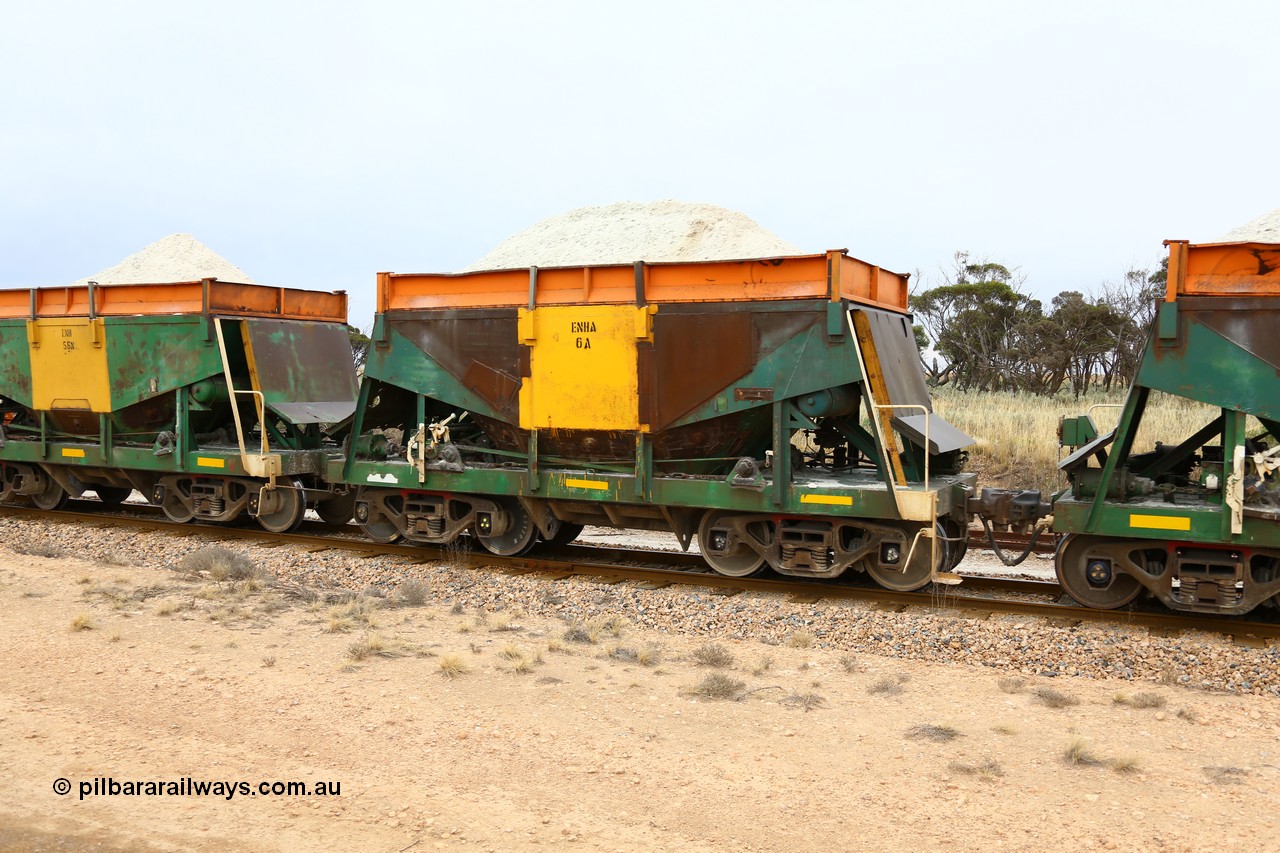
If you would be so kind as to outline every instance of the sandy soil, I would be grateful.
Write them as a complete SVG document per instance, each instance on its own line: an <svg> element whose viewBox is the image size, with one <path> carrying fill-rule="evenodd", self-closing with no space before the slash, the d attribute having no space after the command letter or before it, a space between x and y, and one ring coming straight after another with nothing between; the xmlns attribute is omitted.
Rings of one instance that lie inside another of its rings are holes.
<svg viewBox="0 0 1280 853"><path fill-rule="evenodd" d="M1004 849L1275 850L1280 708L1274 699L1081 679L1030 679L1021 684L993 668L911 662L841 650L724 642L734 661L726 668L698 666L699 639L596 627L595 642L568 642L562 621L451 612L446 602L379 608L371 631L358 614L288 599L279 591L180 578L171 572L0 552L0 650L0 850L383 850L472 849L693 850ZM124 781L293 781L341 783L340 796L78 796L98 776ZM710 673L738 680L734 699L714 700L694 692ZM371 637L392 655L353 659L352 646ZM1050 708L1035 692L1049 685L1078 704ZM1063 757L1074 740L1088 762L1072 764ZM1156 694L1163 706L1135 707L1134 697ZM460 661L467 671L450 680L441 672ZM57 778L71 782L70 794L54 793Z"/></svg>

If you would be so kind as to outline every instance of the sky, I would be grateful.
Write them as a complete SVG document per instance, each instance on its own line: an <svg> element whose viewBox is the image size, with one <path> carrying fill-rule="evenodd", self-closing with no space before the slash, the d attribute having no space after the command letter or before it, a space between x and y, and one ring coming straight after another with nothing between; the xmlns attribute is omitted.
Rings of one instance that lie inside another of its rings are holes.
<svg viewBox="0 0 1280 853"><path fill-rule="evenodd" d="M582 206L669 198L732 207L807 252L843 247L866 261L937 284L957 249L1019 269L1032 295L1096 290L1134 266L1155 267L1168 237L1209 243L1230 229L1280 206L1280 110L1275 109L1280 4L1272 2L803 2L559 2L270 2L122 2L19 3L6 8L0 46L0 288L60 285L103 269L170 233L189 232L262 284L349 291L352 323L371 325L376 271L443 272L460 268L540 219Z"/></svg>

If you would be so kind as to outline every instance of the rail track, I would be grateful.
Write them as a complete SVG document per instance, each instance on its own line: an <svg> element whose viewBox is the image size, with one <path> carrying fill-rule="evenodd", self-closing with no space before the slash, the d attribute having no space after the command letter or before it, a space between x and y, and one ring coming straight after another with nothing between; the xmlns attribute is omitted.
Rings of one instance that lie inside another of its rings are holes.
<svg viewBox="0 0 1280 853"><path fill-rule="evenodd" d="M961 573L964 582L958 586L936 586L909 593L887 590L859 577L832 581L773 577L733 578L714 573L696 554L576 544L552 548L543 547L520 557L498 557L487 552L399 543L379 545L321 523L305 522L298 532L277 535L256 527L181 524L170 521L158 509L142 504L107 510L92 502L77 502L67 509L52 511L0 503L0 515L73 525L78 524L163 531L175 536L200 536L215 540L254 540L296 545L316 552L333 549L346 550L365 557L384 555L407 558L424 563L444 560L511 574L542 574L553 580L573 576L597 579L601 583L633 582L655 589L674 584L702 586L728 596L751 590L785 595L794 601L863 600L885 609L902 610L913 607L966 611L980 617L998 613L1037 616L1063 625L1096 622L1141 626L1157 632L1203 631L1222 634L1243 645L1259 645L1280 636L1280 622L1236 617L1208 617L1137 606L1110 611L1088 609L1072 602L1055 581ZM999 542L1011 550L1024 548L1027 540L1006 533ZM970 538L971 548L988 547L985 535Z"/></svg>

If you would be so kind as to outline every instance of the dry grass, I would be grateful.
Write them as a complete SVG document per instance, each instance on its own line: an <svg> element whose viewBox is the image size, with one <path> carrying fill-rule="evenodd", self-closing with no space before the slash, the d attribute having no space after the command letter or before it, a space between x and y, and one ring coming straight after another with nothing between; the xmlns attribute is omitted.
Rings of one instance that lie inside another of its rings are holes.
<svg viewBox="0 0 1280 853"><path fill-rule="evenodd" d="M464 656L456 652L450 652L441 656L437 662L439 673L444 677L451 680L470 672L470 666Z"/></svg>
<svg viewBox="0 0 1280 853"><path fill-rule="evenodd" d="M1193 709L1184 707L1177 710L1176 715L1178 718L1183 719L1190 723L1195 723L1199 721L1199 714Z"/></svg>
<svg viewBox="0 0 1280 853"><path fill-rule="evenodd" d="M1113 696L1113 703L1119 705L1140 709L1147 709L1151 708L1160 709L1164 708L1168 702L1165 696L1151 692L1145 692L1131 695L1125 692L1119 692Z"/></svg>
<svg viewBox="0 0 1280 853"><path fill-rule="evenodd" d="M329 608L327 615L327 625L325 629L328 633L341 633L351 630L359 624L367 628L378 628L377 611L377 600L363 595L358 595L343 603Z"/></svg>
<svg viewBox="0 0 1280 853"><path fill-rule="evenodd" d="M793 632L786 638L785 643L789 648L805 649L813 647L816 642L816 637L810 632L803 630L798 630Z"/></svg>
<svg viewBox="0 0 1280 853"><path fill-rule="evenodd" d="M1115 772L1127 775L1137 773L1140 768L1139 760L1133 756L1118 756L1109 760L1108 763Z"/></svg>
<svg viewBox="0 0 1280 853"><path fill-rule="evenodd" d="M1050 708L1059 709L1077 705L1079 700L1052 687L1043 686L1035 689L1032 694L1033 698L1040 703Z"/></svg>
<svg viewBox="0 0 1280 853"><path fill-rule="evenodd" d="M886 677L879 679L868 687L868 693L873 695L890 696L897 695L903 693L904 689L901 684L897 679Z"/></svg>
<svg viewBox="0 0 1280 853"><path fill-rule="evenodd" d="M1018 734L1016 728L1007 724L998 724L992 727L992 731L1003 735L1010 736Z"/></svg>
<svg viewBox="0 0 1280 853"><path fill-rule="evenodd" d="M745 683L719 672L713 672L708 674L688 691L690 694L704 698L720 700L739 698L745 689Z"/></svg>
<svg viewBox="0 0 1280 853"><path fill-rule="evenodd" d="M1058 450L1054 437L1061 417L1087 414L1091 405L1123 403L1123 393L1091 394L1077 401L1069 395L1050 398L1008 393L963 393L950 388L933 389L933 402L936 413L977 440L977 445L971 448L969 469L979 473L982 484L1015 488L1039 488L1047 493L1065 485L1057 470ZM1154 391L1149 400L1133 452L1150 451L1158 440L1175 445L1207 423L1218 413L1203 404ZM1096 409L1092 416L1101 434L1114 427L1119 414L1119 408ZM1019 429L1009 430L1009 411L1016 410Z"/></svg>
<svg viewBox="0 0 1280 853"><path fill-rule="evenodd" d="M963 735L958 730L950 726L942 725L922 724L911 727L906 733L906 737L914 739L925 739L937 742L947 742Z"/></svg>
<svg viewBox="0 0 1280 853"><path fill-rule="evenodd" d="M572 643L585 644L597 644L607 629L607 622L600 620L585 622L575 620L566 630L563 636L564 640Z"/></svg>
<svg viewBox="0 0 1280 853"><path fill-rule="evenodd" d="M265 668L271 668L275 666L277 660L274 655L266 655L261 660L261 665Z"/></svg>
<svg viewBox="0 0 1280 853"><path fill-rule="evenodd" d="M859 665L855 655L849 653L841 656L838 661L843 670L848 673L855 673L859 671Z"/></svg>
<svg viewBox="0 0 1280 853"><path fill-rule="evenodd" d="M605 650L608 657L625 662L634 663L647 667L655 666L661 659L661 649L656 644L643 647L619 646L611 646Z"/></svg>
<svg viewBox="0 0 1280 853"><path fill-rule="evenodd" d="M398 644L390 642L377 633L367 632L364 636L350 645L347 650L347 657L354 662L362 661L372 657L399 657L405 655L405 650Z"/></svg>
<svg viewBox="0 0 1280 853"><path fill-rule="evenodd" d="M951 761L948 766L951 771L965 775L973 775L986 780L992 780L1003 776L1004 772L1000 764L993 759L987 758L976 764L970 764L958 761Z"/></svg>
<svg viewBox="0 0 1280 853"><path fill-rule="evenodd" d="M75 631L83 631L92 630L96 627L91 617L87 614L82 612L76 615L70 622L70 630Z"/></svg>
<svg viewBox="0 0 1280 853"><path fill-rule="evenodd" d="M1063 753L1064 760L1070 764L1080 766L1097 766L1103 763L1103 759L1091 750L1083 738L1075 737L1068 744Z"/></svg>
<svg viewBox="0 0 1280 853"><path fill-rule="evenodd" d="M758 660L755 666L753 666L751 671L753 675L758 677L766 673L772 668L774 661L770 655L762 655Z"/></svg>
<svg viewBox="0 0 1280 853"><path fill-rule="evenodd" d="M718 668L726 668L732 666L736 658L728 649L717 643L707 643L695 648L691 654L691 658L697 665Z"/></svg>

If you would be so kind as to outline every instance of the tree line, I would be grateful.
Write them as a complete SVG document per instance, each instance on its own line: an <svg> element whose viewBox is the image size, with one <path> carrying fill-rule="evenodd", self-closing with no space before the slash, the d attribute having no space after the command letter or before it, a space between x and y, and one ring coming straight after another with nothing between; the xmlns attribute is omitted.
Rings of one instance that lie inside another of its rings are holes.
<svg viewBox="0 0 1280 853"><path fill-rule="evenodd" d="M911 295L909 304L917 323L917 334L936 354L924 359L926 377L932 386L951 385L963 391L1020 391L1049 396L1067 389L1077 397L1093 389L1111 390L1113 386L1122 387L1135 372L1158 301L1164 293L1168 259L1157 270L1130 268L1118 282L1103 284L1096 294L1064 290L1047 304L1024 293L1025 276L998 263L972 259L967 252L956 252L952 268L944 273L944 284Z"/></svg>

